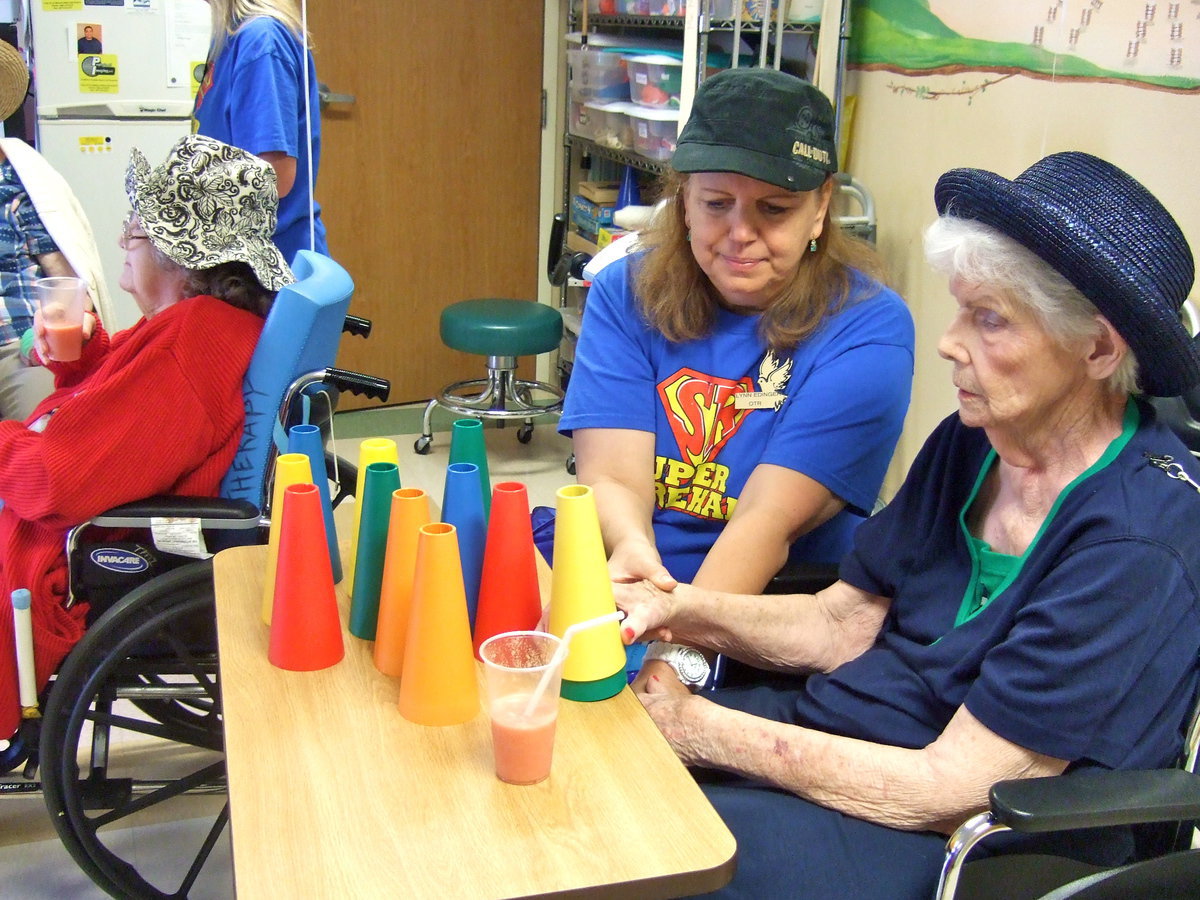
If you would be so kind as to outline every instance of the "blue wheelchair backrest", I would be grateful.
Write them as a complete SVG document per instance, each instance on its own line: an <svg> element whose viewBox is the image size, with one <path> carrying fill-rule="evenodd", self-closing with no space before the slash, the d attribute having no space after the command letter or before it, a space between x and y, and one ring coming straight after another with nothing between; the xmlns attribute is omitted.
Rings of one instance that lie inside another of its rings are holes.
<svg viewBox="0 0 1200 900"><path fill-rule="evenodd" d="M291 266L298 281L280 290L269 312L243 382L245 425L237 453L220 487L220 496L229 499L245 499L263 509L265 472L270 461L280 409L289 387L301 376L333 366L354 286L349 274L330 257L302 249Z"/></svg>

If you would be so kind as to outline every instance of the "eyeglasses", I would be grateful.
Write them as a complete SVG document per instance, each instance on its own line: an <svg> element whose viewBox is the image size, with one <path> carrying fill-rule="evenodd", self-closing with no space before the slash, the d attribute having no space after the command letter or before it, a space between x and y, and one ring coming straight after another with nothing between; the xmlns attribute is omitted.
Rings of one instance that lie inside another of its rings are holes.
<svg viewBox="0 0 1200 900"><path fill-rule="evenodd" d="M121 234L118 241L119 245L122 249L128 249L130 242L138 240L149 240L148 236L144 233L135 233L132 231L133 225L133 218L131 214L123 221Z"/></svg>

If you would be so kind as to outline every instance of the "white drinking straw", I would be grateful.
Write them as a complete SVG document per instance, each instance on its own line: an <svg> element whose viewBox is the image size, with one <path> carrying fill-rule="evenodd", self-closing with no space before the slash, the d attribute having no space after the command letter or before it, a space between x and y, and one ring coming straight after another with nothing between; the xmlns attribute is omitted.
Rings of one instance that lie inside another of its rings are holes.
<svg viewBox="0 0 1200 900"><path fill-rule="evenodd" d="M561 637L560 644L545 669L523 712L524 718L532 715L546 689L557 667L561 665L568 651L568 644L575 634L581 631L610 622L623 620L625 616L624 611L619 610L568 626Z"/></svg>

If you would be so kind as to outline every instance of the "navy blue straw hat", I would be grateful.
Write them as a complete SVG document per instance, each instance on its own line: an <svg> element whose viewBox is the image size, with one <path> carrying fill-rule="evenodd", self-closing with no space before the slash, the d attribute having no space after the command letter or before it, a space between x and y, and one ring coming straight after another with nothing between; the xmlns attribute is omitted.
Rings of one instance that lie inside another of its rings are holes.
<svg viewBox="0 0 1200 900"><path fill-rule="evenodd" d="M1012 181L985 170L962 168L949 171L939 178L933 194L938 213L980 221L1021 243L1061 274L1092 302L1129 344L1138 362L1140 387L1150 396L1175 396L1200 382L1200 353L1180 318L1180 309L1192 286L1195 274L1193 256L1179 226L1156 198L1128 174L1101 159L1081 152L1062 152L1042 159Z"/></svg>

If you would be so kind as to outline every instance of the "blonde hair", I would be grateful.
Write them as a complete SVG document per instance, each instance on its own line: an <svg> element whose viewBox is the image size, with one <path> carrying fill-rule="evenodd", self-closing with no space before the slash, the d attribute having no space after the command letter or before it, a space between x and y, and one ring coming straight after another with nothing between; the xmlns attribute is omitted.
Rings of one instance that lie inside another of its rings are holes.
<svg viewBox="0 0 1200 900"><path fill-rule="evenodd" d="M647 251L640 259L633 277L636 299L647 321L670 341L678 343L705 337L714 331L720 300L719 294L697 262L689 246L683 198L688 175L671 171L665 178L663 196L672 198L639 238ZM831 210L827 210L816 252L806 252L791 281L762 313L759 328L761 337L775 352L789 352L815 331L825 317L843 307L850 296L851 268L882 282L884 266L871 244L850 236L833 222Z"/></svg>
<svg viewBox="0 0 1200 900"><path fill-rule="evenodd" d="M212 58L216 59L228 37L235 33L244 22L255 17L269 17L277 20L303 42L305 35L297 0L209 0L211 8L213 40Z"/></svg>

